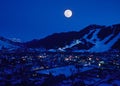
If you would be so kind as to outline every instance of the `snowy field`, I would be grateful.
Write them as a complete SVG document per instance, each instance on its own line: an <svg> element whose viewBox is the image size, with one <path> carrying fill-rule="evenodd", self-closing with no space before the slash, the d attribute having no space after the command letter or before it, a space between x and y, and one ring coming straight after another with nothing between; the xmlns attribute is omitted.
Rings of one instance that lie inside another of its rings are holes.
<svg viewBox="0 0 120 86"><path fill-rule="evenodd" d="M56 76L62 74L63 74L67 77L71 76L73 74L78 72L78 71L77 67L76 69L74 65L70 65L62 67L61 67L49 69L37 71L37 73L43 74L47 74L52 73L52 75ZM89 67L85 66L87 67L79 68L80 73L81 72L82 72L93 69L93 67L87 66Z"/></svg>

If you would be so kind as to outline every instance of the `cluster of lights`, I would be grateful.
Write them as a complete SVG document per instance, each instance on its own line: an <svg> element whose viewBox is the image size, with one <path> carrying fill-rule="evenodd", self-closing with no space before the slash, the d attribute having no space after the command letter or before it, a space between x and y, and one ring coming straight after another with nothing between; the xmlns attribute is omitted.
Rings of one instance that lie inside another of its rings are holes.
<svg viewBox="0 0 120 86"><path fill-rule="evenodd" d="M100 68L104 63L104 61L100 61L98 65Z"/></svg>
<svg viewBox="0 0 120 86"><path fill-rule="evenodd" d="M65 61L69 61L73 59L74 57L70 55L70 56L65 58Z"/></svg>
<svg viewBox="0 0 120 86"><path fill-rule="evenodd" d="M39 55L38 58L43 59L41 58L45 58L47 57L43 55Z"/></svg>
<svg viewBox="0 0 120 86"><path fill-rule="evenodd" d="M69 58L65 58L65 61L69 61Z"/></svg>

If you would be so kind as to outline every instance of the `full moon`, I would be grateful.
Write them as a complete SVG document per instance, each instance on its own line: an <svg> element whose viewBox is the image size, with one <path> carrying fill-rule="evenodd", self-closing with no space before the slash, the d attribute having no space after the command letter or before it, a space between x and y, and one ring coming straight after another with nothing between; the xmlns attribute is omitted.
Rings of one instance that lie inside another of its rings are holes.
<svg viewBox="0 0 120 86"><path fill-rule="evenodd" d="M64 13L65 17L70 18L72 15L72 11L68 9L64 11Z"/></svg>

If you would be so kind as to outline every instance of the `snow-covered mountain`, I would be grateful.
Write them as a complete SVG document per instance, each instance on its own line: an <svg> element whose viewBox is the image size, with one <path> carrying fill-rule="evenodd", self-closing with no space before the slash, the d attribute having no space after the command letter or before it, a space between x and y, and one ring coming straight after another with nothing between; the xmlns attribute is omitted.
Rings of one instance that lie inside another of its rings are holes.
<svg viewBox="0 0 120 86"><path fill-rule="evenodd" d="M10 50L14 50L23 46L22 43L13 41L9 39L5 38L1 36L0 37L0 49L4 48Z"/></svg>
<svg viewBox="0 0 120 86"><path fill-rule="evenodd" d="M45 38L38 40L33 40L29 42L25 43L26 46L30 48L44 48L49 50L53 50L68 51L74 51L79 52L77 51L81 52L85 51L90 52L102 52L107 51L113 49L115 49L120 50L120 24L115 24L117 25L108 26L92 25L89 26L77 32L76 31L61 33L56 33L52 35L48 36Z"/></svg>
<svg viewBox="0 0 120 86"><path fill-rule="evenodd" d="M10 50L21 49L21 50L24 49L30 50L36 48L34 49L41 50L58 51L65 51L82 52L102 52L110 50L120 50L120 24L116 24L116 25L109 26L91 25L77 32L75 31L70 32L56 33L48 36L42 39L38 40L34 40L24 43L13 41L9 39L3 38L5 37L0 37L0 49L2 48L6 48Z"/></svg>

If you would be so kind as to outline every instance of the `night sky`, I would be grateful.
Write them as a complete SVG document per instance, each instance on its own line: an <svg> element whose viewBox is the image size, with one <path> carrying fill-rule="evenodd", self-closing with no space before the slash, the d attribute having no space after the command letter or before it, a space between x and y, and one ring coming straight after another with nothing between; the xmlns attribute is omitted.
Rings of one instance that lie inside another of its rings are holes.
<svg viewBox="0 0 120 86"><path fill-rule="evenodd" d="M0 36L6 37L9 38L18 38L22 40L23 41L28 41L34 39L39 39L47 36L54 33L64 32L73 31L78 31L91 24L108 25L116 24L120 23L120 0L0 0ZM64 15L64 11L67 9L71 9L73 13L72 17L70 18L66 18Z"/></svg>

